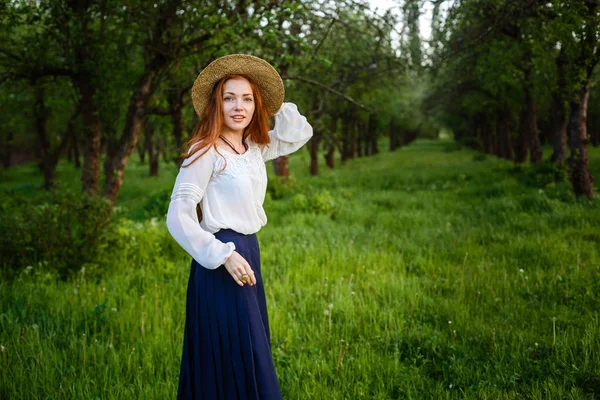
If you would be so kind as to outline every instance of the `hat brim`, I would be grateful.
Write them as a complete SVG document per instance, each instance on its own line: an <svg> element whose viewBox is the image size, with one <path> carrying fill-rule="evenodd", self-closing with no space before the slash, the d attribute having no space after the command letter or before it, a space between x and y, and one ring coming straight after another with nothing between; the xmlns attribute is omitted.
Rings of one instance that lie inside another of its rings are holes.
<svg viewBox="0 0 600 400"><path fill-rule="evenodd" d="M197 77L193 85L191 95L193 105L198 116L202 116L204 110L208 104L211 96L214 85L223 77L229 75L243 75L248 77L254 81L258 86L262 96L263 102L269 117L273 116L280 108L284 100L285 93L284 84L278 72L266 61L260 58L254 56L243 54L232 54L217 59L210 63Z"/></svg>

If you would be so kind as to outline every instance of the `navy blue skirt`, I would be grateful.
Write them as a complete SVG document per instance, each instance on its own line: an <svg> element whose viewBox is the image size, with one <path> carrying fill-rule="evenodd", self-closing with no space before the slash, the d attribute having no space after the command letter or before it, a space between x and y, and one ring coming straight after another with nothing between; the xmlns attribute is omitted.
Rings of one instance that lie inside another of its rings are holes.
<svg viewBox="0 0 600 400"><path fill-rule="evenodd" d="M239 286L223 265L213 270L205 268L192 259L186 299L186 317L183 348L177 398L201 400L241 399L280 400L282 396L272 358L269 326L265 295L260 266L260 251L256 234L245 235L229 229L223 229L215 233L215 237L225 243L231 241L235 243L236 249L248 262L255 273L256 285Z"/></svg>

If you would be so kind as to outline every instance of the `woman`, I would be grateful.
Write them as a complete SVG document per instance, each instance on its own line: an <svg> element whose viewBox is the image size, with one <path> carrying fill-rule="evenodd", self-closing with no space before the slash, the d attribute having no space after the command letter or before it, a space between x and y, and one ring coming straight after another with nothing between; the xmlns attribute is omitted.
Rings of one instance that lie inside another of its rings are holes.
<svg viewBox="0 0 600 400"><path fill-rule="evenodd" d="M177 399L282 399L271 352L270 333L260 261L260 253L256 233L267 221L263 206L267 182L265 162L296 151L312 137L312 128L293 103L283 103L284 87L280 76L270 64L257 57L237 54L223 57L214 61L199 74L192 88L192 100L200 121L194 130L190 145L176 179L167 216L167 227L172 236L192 257L187 293L185 330ZM275 114L274 130L268 132L267 119ZM200 204L201 220L195 210Z"/></svg>

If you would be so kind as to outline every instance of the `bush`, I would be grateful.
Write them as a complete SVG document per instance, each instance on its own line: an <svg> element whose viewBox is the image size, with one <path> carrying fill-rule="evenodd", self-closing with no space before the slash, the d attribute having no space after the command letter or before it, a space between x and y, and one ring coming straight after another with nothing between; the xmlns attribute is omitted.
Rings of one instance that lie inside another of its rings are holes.
<svg viewBox="0 0 600 400"><path fill-rule="evenodd" d="M566 167L558 166L549 160L545 160L527 168L523 168L522 174L520 176L521 181L527 185L535 188L544 189L560 183L570 183L569 179L569 175Z"/></svg>
<svg viewBox="0 0 600 400"><path fill-rule="evenodd" d="M53 191L45 194L41 203L34 203L24 195L19 196L15 193L4 193L0 195L0 207L3 217L0 221L0 251L2 255L2 262L0 267L7 278L13 278L20 270L29 266L51 270L58 273L63 279L82 268L86 263L93 263L106 246L108 233L111 228L111 205L105 198L96 198L85 194L62 191Z"/></svg>
<svg viewBox="0 0 600 400"><path fill-rule="evenodd" d="M168 189L155 192L149 196L143 208L143 219L147 219L154 218L164 219L167 213L170 201L172 190Z"/></svg>
<svg viewBox="0 0 600 400"><path fill-rule="evenodd" d="M328 190L322 190L313 195L310 202L312 211L318 214L324 214L331 215L335 212L336 203L335 199Z"/></svg>
<svg viewBox="0 0 600 400"><path fill-rule="evenodd" d="M294 211L299 212L311 212L317 214L323 214L332 216L335 214L337 203L333 195L328 190L320 190L322 191L311 193L308 196L302 193L298 193L293 196L291 200L291 206Z"/></svg>
<svg viewBox="0 0 600 400"><path fill-rule="evenodd" d="M296 180L292 175L287 178L276 176L272 178L269 178L267 186L267 191L273 200L277 200L282 198L292 193L297 189L296 184Z"/></svg>
<svg viewBox="0 0 600 400"><path fill-rule="evenodd" d="M520 179L524 184L541 190L549 199L556 199L565 202L571 202L575 200L575 196L572 189L572 185L569 177L569 173L566 167L557 165L548 159L544 161L523 169Z"/></svg>

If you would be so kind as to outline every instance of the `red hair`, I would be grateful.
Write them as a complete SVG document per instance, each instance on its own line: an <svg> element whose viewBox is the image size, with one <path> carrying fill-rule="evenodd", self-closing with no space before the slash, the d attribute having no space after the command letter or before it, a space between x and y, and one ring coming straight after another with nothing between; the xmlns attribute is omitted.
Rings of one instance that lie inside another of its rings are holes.
<svg viewBox="0 0 600 400"><path fill-rule="evenodd" d="M242 139L244 143L247 138L256 143L262 145L266 145L270 143L270 138L268 134L268 114L263 102L262 95L258 86L252 79L244 75L239 75L227 75L220 79L215 85L211 94L208 105L204 109L199 121L193 129L191 138L187 143L188 150L180 155L182 161L192 156L199 151L205 148L206 149L198 158L205 154L212 146L223 158L223 156L217 149L216 143L223 127L223 109L222 100L225 83L232 78L243 78L249 81L252 90L255 104L255 109L250 123L244 130ZM198 142L198 144L192 152L188 154L189 149ZM181 167L187 167L197 160L193 160L190 164Z"/></svg>

